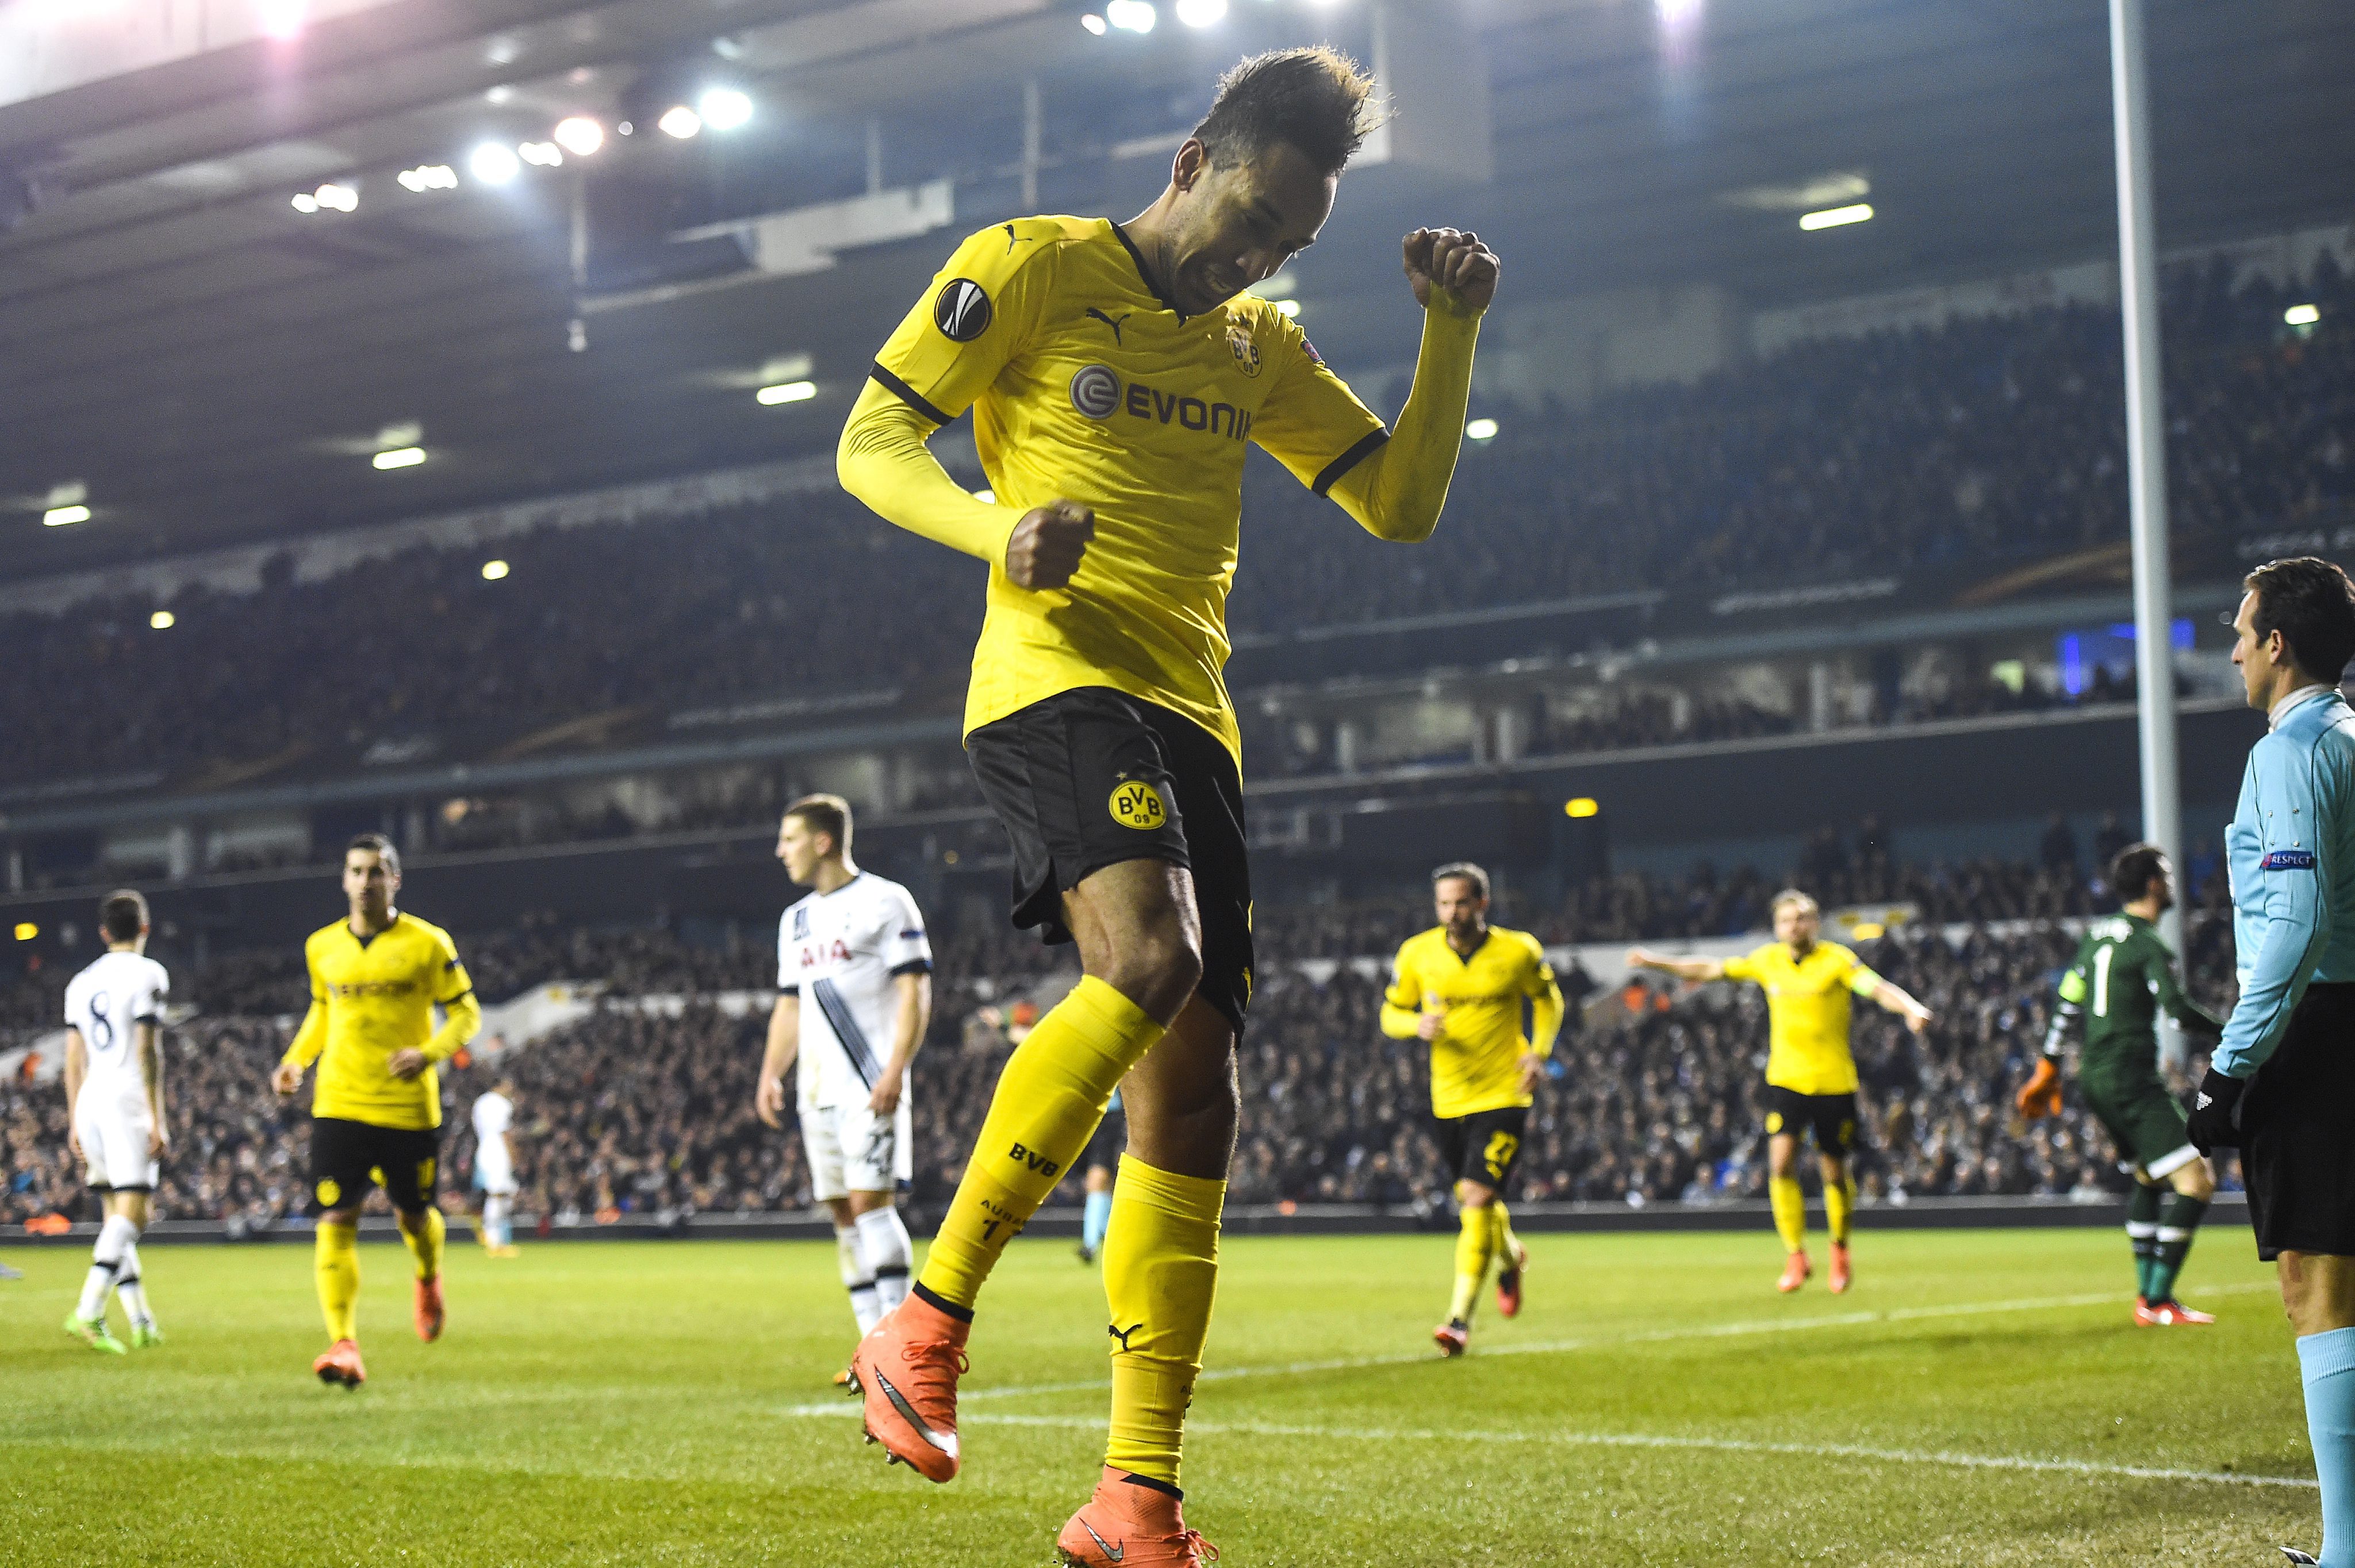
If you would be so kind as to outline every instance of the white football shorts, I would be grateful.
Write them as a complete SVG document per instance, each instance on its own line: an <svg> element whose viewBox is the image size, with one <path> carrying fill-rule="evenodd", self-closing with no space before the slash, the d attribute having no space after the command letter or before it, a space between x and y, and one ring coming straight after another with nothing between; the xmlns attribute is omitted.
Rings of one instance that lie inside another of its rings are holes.
<svg viewBox="0 0 2355 1568"><path fill-rule="evenodd" d="M800 1108L801 1128L810 1164L814 1199L821 1202L845 1197L852 1191L891 1191L912 1178L912 1115L910 1096L903 1094L890 1118L878 1118L868 1105Z"/></svg>
<svg viewBox="0 0 2355 1568"><path fill-rule="evenodd" d="M145 1101L125 1102L84 1095L76 1107L75 1131L82 1150L87 1185L96 1190L153 1190L158 1181L159 1167L149 1152L154 1123Z"/></svg>

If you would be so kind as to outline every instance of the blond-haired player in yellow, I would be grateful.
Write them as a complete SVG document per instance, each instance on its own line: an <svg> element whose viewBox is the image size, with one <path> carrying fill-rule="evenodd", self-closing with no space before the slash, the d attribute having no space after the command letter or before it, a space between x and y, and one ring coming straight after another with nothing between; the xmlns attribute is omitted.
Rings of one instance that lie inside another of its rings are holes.
<svg viewBox="0 0 2355 1568"><path fill-rule="evenodd" d="M1851 996L1864 996L1921 1032L1933 1019L1929 1010L1902 988L1877 975L1849 947L1820 940L1821 912L1814 898L1794 889L1777 893L1772 904L1774 941L1728 960L1667 957L1636 947L1627 955L1630 967L1663 971L1694 983L1728 979L1754 981L1766 991L1771 1019L1765 1098L1770 1169L1769 1191L1775 1224L1788 1256L1776 1287L1786 1294L1799 1289L1814 1272L1805 1248L1805 1196L1796 1170L1802 1130L1814 1131L1820 1165L1831 1251L1828 1287L1836 1294L1847 1291L1853 1276L1849 1243L1857 1189L1848 1163L1858 1128L1858 1077L1849 1041Z"/></svg>
<svg viewBox="0 0 2355 1568"><path fill-rule="evenodd" d="M863 1339L853 1361L869 1435L930 1480L948 1481L961 1467L954 1395L977 1297L1004 1249L1082 1152L1119 1086L1131 1131L1103 1253L1112 1356L1111 1435L1094 1495L1059 1532L1058 1552L1081 1568L1172 1568L1212 1556L1179 1510L1179 1445L1215 1296L1218 1236L1240 1105L1234 1049L1249 1000L1252 959L1238 723L1224 681L1226 596L1238 559L1244 454L1255 443L1379 538L1419 542L1435 529L1460 449L1477 325L1497 286L1497 259L1470 233L1419 229L1404 238L1401 261L1423 335L1412 390L1394 429L1386 429L1271 303L1245 293L1313 242L1331 211L1341 171L1370 126L1370 79L1332 50L1310 48L1249 59L1223 78L1208 115L1175 153L1167 186L1136 218L1018 218L970 235L885 345L838 445L842 483L888 520L988 562L987 604L965 710L966 748L978 784L1012 840L1014 923L1078 944L1084 976L1007 1060L970 1160L909 1298ZM977 498L943 469L925 442L968 409L993 501Z"/></svg>
<svg viewBox="0 0 2355 1568"><path fill-rule="evenodd" d="M1420 1039L1430 1044L1434 1136L1455 1184L1461 1228L1455 1253L1455 1282L1448 1317L1433 1335L1443 1354L1460 1357L1467 1347L1472 1310L1492 1259L1499 1262L1498 1311L1510 1317L1520 1310L1527 1253L1512 1232L1505 1201L1523 1144L1535 1085L1562 1021L1565 1002L1536 937L1487 923L1489 878L1476 864L1458 862L1440 867L1432 877L1438 925L1410 938L1401 946L1379 1020L1384 1034L1396 1040ZM1523 1033L1524 1004L1529 1008L1529 1031Z"/></svg>
<svg viewBox="0 0 2355 1568"><path fill-rule="evenodd" d="M356 1390L367 1378L357 1343L357 1221L369 1185L382 1186L415 1264L414 1327L422 1340L439 1339L445 1315L441 1276L445 1225L435 1200L441 1105L436 1064L453 1056L479 1030L483 1014L448 933L393 906L401 879L398 851L382 835L363 834L346 848L342 878L348 915L314 933L304 944L313 1003L272 1080L280 1096L293 1096L315 1061L310 1162L316 1219L314 1269L330 1344L313 1367L321 1381Z"/></svg>

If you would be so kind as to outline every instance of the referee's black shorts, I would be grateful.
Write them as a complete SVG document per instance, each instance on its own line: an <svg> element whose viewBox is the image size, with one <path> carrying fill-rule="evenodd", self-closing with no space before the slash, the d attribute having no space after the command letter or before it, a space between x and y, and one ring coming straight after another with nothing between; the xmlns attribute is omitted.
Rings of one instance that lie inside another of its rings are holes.
<svg viewBox="0 0 2355 1568"><path fill-rule="evenodd" d="M1107 688L1081 688L1057 694L975 730L965 738L969 761L983 795L1010 837L1014 859L1012 919L1017 927L1036 927L1050 944L1073 939L1062 918L1062 894L1096 871L1130 859L1150 859L1189 869L1201 927L1203 974L1198 990L1241 1033L1250 994L1253 962L1250 883L1240 778L1234 759L1216 735L1175 711Z"/></svg>
<svg viewBox="0 0 2355 1568"><path fill-rule="evenodd" d="M2311 985L2294 1012L2282 1043L2257 1072L2243 1101L2243 1170L2260 1258L2270 1261L2285 1251L2355 1257L2355 982Z"/></svg>

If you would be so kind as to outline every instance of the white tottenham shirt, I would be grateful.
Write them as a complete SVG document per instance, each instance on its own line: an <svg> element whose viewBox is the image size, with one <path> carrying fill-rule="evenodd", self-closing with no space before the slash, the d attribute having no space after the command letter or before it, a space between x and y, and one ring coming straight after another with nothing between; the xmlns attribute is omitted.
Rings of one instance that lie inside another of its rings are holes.
<svg viewBox="0 0 2355 1568"><path fill-rule="evenodd" d="M513 1117L512 1102L494 1090L478 1096L473 1106L470 1118L477 1139L476 1165L486 1175L512 1175L508 1148L501 1136L509 1130Z"/></svg>
<svg viewBox="0 0 2355 1568"><path fill-rule="evenodd" d="M146 1084L138 1048L136 1026L143 1021L160 1025L169 986L167 972L158 962L131 952L110 952L99 958L69 981L65 996L65 1022L81 1034L89 1067L80 1093L90 1102L143 1108L146 1103Z"/></svg>
<svg viewBox="0 0 2355 1568"><path fill-rule="evenodd" d="M799 997L798 1103L806 1109L864 1105L891 1053L898 1012L896 976L932 969L932 955L920 912L906 888L863 871L830 893L813 892L785 911L779 931L779 985L782 994Z"/></svg>

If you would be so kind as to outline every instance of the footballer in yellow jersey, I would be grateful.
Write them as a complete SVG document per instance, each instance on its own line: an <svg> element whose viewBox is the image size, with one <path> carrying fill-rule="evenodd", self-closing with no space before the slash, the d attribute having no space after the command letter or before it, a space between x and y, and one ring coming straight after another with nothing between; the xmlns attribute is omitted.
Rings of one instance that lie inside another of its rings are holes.
<svg viewBox="0 0 2355 1568"><path fill-rule="evenodd" d="M1535 1083L1563 1019L1564 1001L1541 946L1530 934L1487 924L1488 878L1477 865L1460 861L1438 868L1432 880L1438 925L1407 940L1397 955L1379 1020L1386 1036L1423 1040L1431 1046L1434 1136L1455 1187L1460 1223L1455 1293L1448 1317L1433 1336L1444 1355L1461 1355L1467 1347L1471 1312L1491 1261L1499 1260L1499 1313L1515 1317L1520 1308L1527 1253L1512 1232L1505 1200L1525 1139Z"/></svg>
<svg viewBox="0 0 2355 1568"><path fill-rule="evenodd" d="M1829 1288L1844 1294L1853 1279L1849 1243L1857 1189L1848 1159L1858 1130L1857 1074L1849 1041L1850 997L1859 995L1900 1016L1918 1034L1933 1015L1904 990L1874 973L1849 948L1820 940L1821 912L1812 896L1787 889L1772 902L1774 940L1745 955L1725 960L1663 957L1637 947L1629 954L1629 966L1661 970L1695 982L1732 979L1756 982L1768 995L1770 1045L1764 1099L1769 1157L1769 1193L1777 1230L1786 1248L1786 1264L1776 1287L1786 1293L1798 1289L1813 1273L1805 1246L1805 1196L1796 1171L1801 1132L1812 1129L1820 1164L1831 1249Z"/></svg>
<svg viewBox="0 0 2355 1568"><path fill-rule="evenodd" d="M958 1472L954 1392L975 1299L1001 1252L1084 1149L1116 1085L1132 1118L1103 1258L1114 1340L1111 1439L1096 1496L1058 1536L1066 1563L1146 1568L1197 1562L1200 1545L1177 1509L1180 1431L1207 1329L1236 1110L1233 1051L1249 999L1252 955L1237 728L1221 672L1229 646L1224 611L1241 540L1241 482L1247 444L1257 443L1379 538L1417 542L1435 529L1461 443L1474 346L1498 278L1497 259L1470 233L1423 228L1406 237L1401 257L1423 334L1412 389L1394 429L1385 430L1284 316L1245 293L1313 242L1331 211L1342 168L1375 122L1370 79L1335 50L1305 48L1248 59L1222 80L1208 115L1175 154L1166 190L1135 218L1028 217L992 224L965 239L885 345L838 443L841 482L887 520L986 561L991 574L964 720L969 761L1015 851L1015 923L1079 944L1084 978L1008 1059L974 1153L911 1296L864 1339L853 1363L869 1432L894 1456L936 1482ZM970 411L992 500L978 499L943 470L925 442Z"/></svg>
<svg viewBox="0 0 2355 1568"><path fill-rule="evenodd" d="M414 1322L421 1339L438 1339L445 1315L440 1272L445 1222L434 1201L441 1115L436 1064L452 1057L478 1031L483 1015L448 933L393 906L400 880L398 850L379 834L356 837L346 852L343 882L349 908L346 918L311 935L304 946L313 1001L272 1078L277 1093L291 1097L315 1061L310 1163L316 1222L314 1269L331 1347L313 1366L322 1381L356 1389L366 1378L356 1340L357 1218L370 1185L382 1187L415 1262Z"/></svg>

